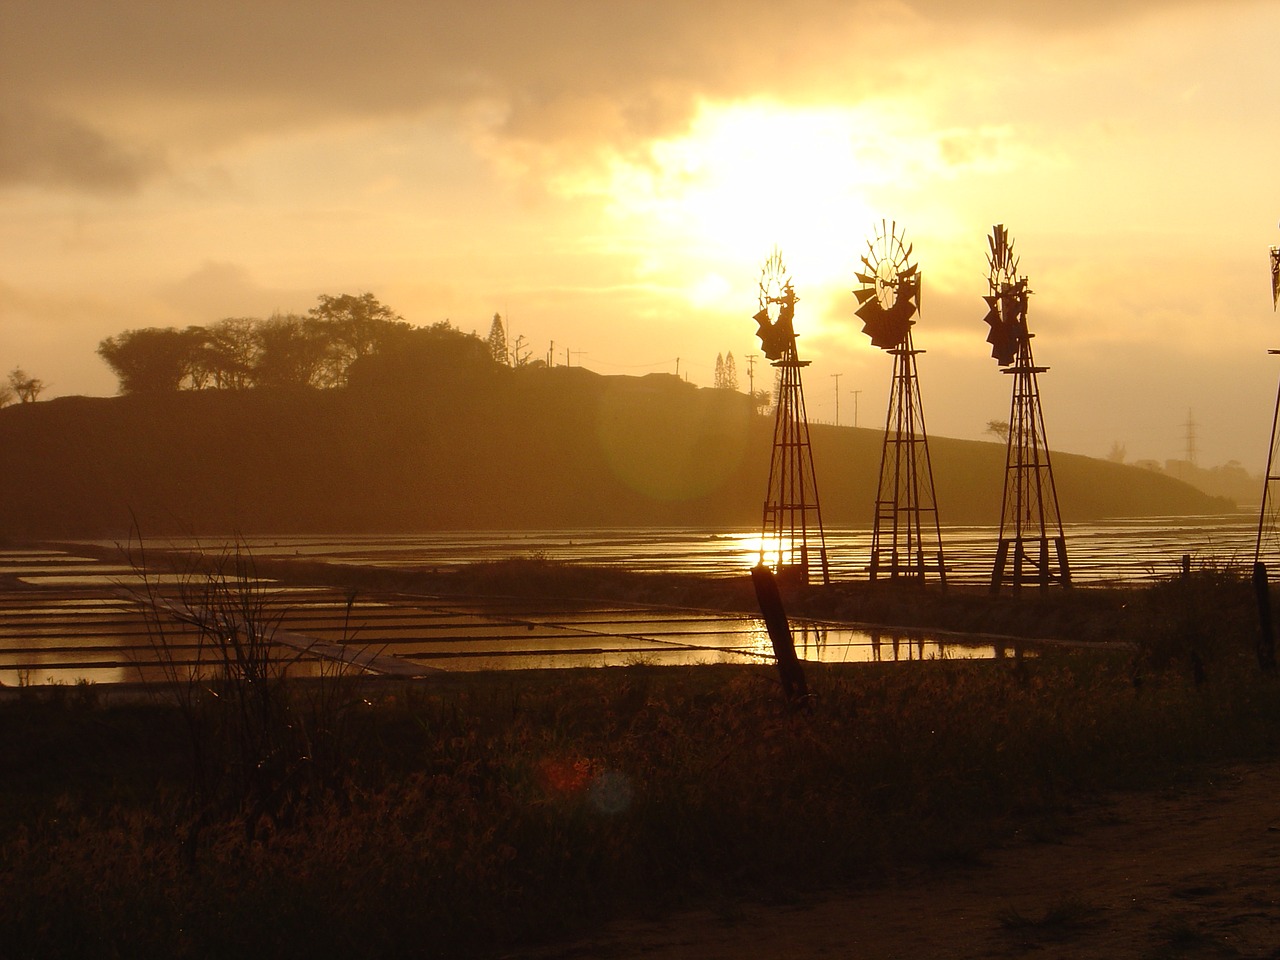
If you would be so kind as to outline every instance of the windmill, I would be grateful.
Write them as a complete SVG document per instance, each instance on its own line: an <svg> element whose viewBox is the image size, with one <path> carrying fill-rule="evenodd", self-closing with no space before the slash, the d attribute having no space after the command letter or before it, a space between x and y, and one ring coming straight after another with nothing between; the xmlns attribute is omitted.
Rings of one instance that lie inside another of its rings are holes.
<svg viewBox="0 0 1280 960"><path fill-rule="evenodd" d="M991 591L996 594L1005 581L1016 591L1024 584L1037 583L1042 589L1054 581L1070 587L1069 565L1044 425L1037 376L1049 368L1035 366L1027 320L1029 290L1026 276L1018 277L1018 258L1014 255L1013 243L1004 225L995 225L989 238L988 312L985 319L990 328L987 338L993 359L1013 378L999 544L991 580Z"/></svg>
<svg viewBox="0 0 1280 960"><path fill-rule="evenodd" d="M882 222L861 259L864 270L855 274L862 287L854 291L859 305L855 313L864 323L863 331L875 345L894 357L894 361L875 510L869 577L874 581L883 571L891 580L901 577L925 580L927 568L935 562L940 581L945 585L945 569L931 465L915 360L922 351L914 349L911 330L920 307L921 280L917 265L911 259L913 249L895 223ZM926 517L931 550L936 543L936 555L925 561Z"/></svg>
<svg viewBox="0 0 1280 960"><path fill-rule="evenodd" d="M767 497L764 504L759 563L772 566L778 575L790 575L808 584L811 547L817 550L824 584L830 580L800 372L810 361L799 360L793 323L797 298L780 251L776 248L761 268L759 287L759 309L754 317L763 352L777 372L776 414Z"/></svg>
<svg viewBox="0 0 1280 960"><path fill-rule="evenodd" d="M1275 473L1280 468L1280 390L1278 390L1263 491L1255 553L1255 577L1265 554L1275 554L1277 545L1277 514L1280 510L1277 504L1273 483L1280 480L1280 474ZM1280 304L1280 246L1271 246L1269 250L1273 312ZM1270 349L1269 354L1279 354L1280 350ZM1262 574L1265 581L1265 567Z"/></svg>

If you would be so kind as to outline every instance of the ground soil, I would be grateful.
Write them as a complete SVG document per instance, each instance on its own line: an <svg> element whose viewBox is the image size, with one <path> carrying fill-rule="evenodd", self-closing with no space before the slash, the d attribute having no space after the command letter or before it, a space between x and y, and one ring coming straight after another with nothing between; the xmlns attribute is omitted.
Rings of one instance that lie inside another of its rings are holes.
<svg viewBox="0 0 1280 960"><path fill-rule="evenodd" d="M875 887L831 893L782 906L751 904L615 925L587 939L514 956L551 960L799 960L834 957L843 960L980 960L1031 957L1041 960L1065 958L1280 958L1280 760L1221 768L1182 779L1177 786L1151 793L1115 795L1078 805L1054 840L1021 836L970 863L902 873Z"/></svg>

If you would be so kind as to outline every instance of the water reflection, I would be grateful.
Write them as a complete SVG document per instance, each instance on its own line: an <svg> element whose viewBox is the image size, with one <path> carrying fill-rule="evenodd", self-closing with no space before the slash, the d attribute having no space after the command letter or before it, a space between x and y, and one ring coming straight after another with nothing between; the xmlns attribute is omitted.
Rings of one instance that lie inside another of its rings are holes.
<svg viewBox="0 0 1280 960"><path fill-rule="evenodd" d="M385 664L453 670L479 670L648 664L770 663L774 654L766 627L758 617L547 599L371 597L353 604L344 591L257 583L282 628L301 638L289 648L300 676L331 668L330 649L377 652ZM0 590L0 683L154 680L165 676L142 611L117 593L142 579L134 569L52 549L0 551L0 572L8 589ZM743 575L758 558L758 534L701 531L601 530L527 534L477 533L406 536L251 538L242 544L257 557L299 556L350 564L439 567L524 554L559 560L719 575ZM1072 527L1072 555L1081 583L1175 575L1183 553L1217 558L1224 569L1251 555L1252 522L1240 518L1180 518L1176 522L1132 521ZM1022 653L1000 640L793 620L792 629L799 657L810 663L885 662L1003 657ZM986 582L993 528L965 527L945 530L952 580ZM858 556L870 547L867 530L832 532L827 538L837 578L858 576ZM173 666L195 670L202 662L181 639L172 649ZM151 587L178 595L186 578L166 573L148 579ZM204 549L216 552L223 545L204 541Z"/></svg>
<svg viewBox="0 0 1280 960"><path fill-rule="evenodd" d="M602 528L554 531L467 531L388 536L259 536L237 541L260 558L301 558L362 566L446 569L471 562L536 557L553 561L720 577L741 576L759 560L759 531L674 528ZM1073 581L1079 585L1148 582L1177 574L1183 555L1190 555L1193 563L1227 570L1251 564L1257 520L1243 513L1220 516L1134 519L1064 525L1073 566ZM995 526L963 525L942 528L950 583L986 584L990 579L999 532ZM825 533L831 575L835 580L866 579L872 531L861 528L828 528ZM216 552L237 545L235 540L214 538L202 540L177 540L161 545Z"/></svg>

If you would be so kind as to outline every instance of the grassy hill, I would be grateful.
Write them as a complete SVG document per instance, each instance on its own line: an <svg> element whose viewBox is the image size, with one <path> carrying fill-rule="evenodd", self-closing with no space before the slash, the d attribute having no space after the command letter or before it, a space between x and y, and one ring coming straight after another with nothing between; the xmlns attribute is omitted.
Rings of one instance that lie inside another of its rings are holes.
<svg viewBox="0 0 1280 960"><path fill-rule="evenodd" d="M755 415L745 394L695 388L671 376L604 377L579 368L505 370L463 381L435 380L328 391L188 392L103 398L70 397L0 409L0 444L11 466L0 477L0 536L124 536L135 518L144 534L302 532L381 532L463 528L542 528L608 525L753 526L759 522L772 440L772 419ZM1054 465L1064 519L1221 513L1231 507L1166 475L1078 456L1055 454ZM814 425L812 441L824 520L837 526L870 523L880 460L882 435L876 430ZM936 437L930 443L942 523L982 523L999 521L1004 446Z"/></svg>

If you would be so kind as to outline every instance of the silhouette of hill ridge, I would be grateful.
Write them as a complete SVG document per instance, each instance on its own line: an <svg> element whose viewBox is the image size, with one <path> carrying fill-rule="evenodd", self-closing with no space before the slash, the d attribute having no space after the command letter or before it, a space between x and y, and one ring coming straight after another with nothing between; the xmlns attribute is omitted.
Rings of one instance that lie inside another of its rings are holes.
<svg viewBox="0 0 1280 960"><path fill-rule="evenodd" d="M679 526L751 528L759 524L772 444L772 418L756 415L744 393L694 387L670 375L602 376L580 368L501 370L485 376L323 391L301 390L199 391L106 398L68 397L0 409L0 441L13 467L0 477L0 535L12 537L124 537L135 520L145 536L193 534L418 532L440 529L527 529L606 526ZM1168 476L1090 458L1054 453L1054 465L1064 520L1223 513L1232 507ZM882 442L879 430L813 425L811 435L824 521L830 525L868 524L871 520ZM998 523L1004 465L1004 445L934 437L929 440L942 523Z"/></svg>

